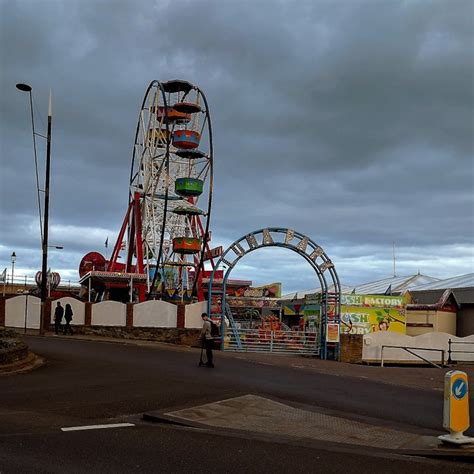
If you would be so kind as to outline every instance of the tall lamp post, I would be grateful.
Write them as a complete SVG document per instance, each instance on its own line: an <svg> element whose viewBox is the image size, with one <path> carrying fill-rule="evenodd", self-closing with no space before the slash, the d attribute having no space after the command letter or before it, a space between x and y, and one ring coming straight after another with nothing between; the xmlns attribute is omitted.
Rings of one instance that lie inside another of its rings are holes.
<svg viewBox="0 0 474 474"><path fill-rule="evenodd" d="M14 268L16 260L16 253L14 252L13 251L11 255L12 273L12 290L13 292L14 284Z"/></svg>
<svg viewBox="0 0 474 474"><path fill-rule="evenodd" d="M18 90L30 93L30 108L32 120L34 148L35 148L35 160L36 158L36 153L35 136L38 135L47 140L46 165L46 171L44 195L44 214L42 234L42 270L40 298L41 298L40 329L40 334L44 336L44 325L47 291L47 270L48 248L48 232L49 210L50 169L51 155L51 139L52 117L52 109L51 90L49 96L48 115L47 136L45 137L35 132L34 127L32 99L32 88L29 84L20 83L16 85ZM41 211L40 218L41 220Z"/></svg>

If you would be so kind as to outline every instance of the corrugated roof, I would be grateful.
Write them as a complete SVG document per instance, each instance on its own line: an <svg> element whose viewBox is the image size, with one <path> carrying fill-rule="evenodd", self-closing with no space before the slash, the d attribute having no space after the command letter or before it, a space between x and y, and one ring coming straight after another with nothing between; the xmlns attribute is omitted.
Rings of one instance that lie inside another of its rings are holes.
<svg viewBox="0 0 474 474"><path fill-rule="evenodd" d="M384 279L359 285L354 287L356 294L382 294L388 291L391 286L391 293L401 293L418 285L430 283L438 281L437 278L419 274L407 276L397 276Z"/></svg>
<svg viewBox="0 0 474 474"><path fill-rule="evenodd" d="M311 294L320 293L321 292L321 288L317 288L315 289L301 290L301 291L290 293L284 295L279 299L285 300L289 300L302 299L307 295ZM352 291L352 287L346 286L348 285L342 285L341 283L341 289L342 293L349 293ZM332 284L329 288L329 292L333 290L333 287Z"/></svg>
<svg viewBox="0 0 474 474"><path fill-rule="evenodd" d="M344 293L369 294L384 294L391 286L391 293L394 294L402 293L422 284L429 284L439 282L438 278L428 276L419 274L407 276L397 276L353 286L345 285L341 284L341 292ZM282 299L301 299L307 294L321 293L321 288L307 290L299 291L295 293L290 293L282 296ZM331 286L329 290L330 292L333 288Z"/></svg>
<svg viewBox="0 0 474 474"><path fill-rule="evenodd" d="M467 288L474 287L474 273L470 273L458 276L447 279L437 281L432 283L420 284L419 286L413 287L413 291L435 290L439 289L442 290L446 289Z"/></svg>
<svg viewBox="0 0 474 474"><path fill-rule="evenodd" d="M446 292L453 295L455 300L458 305L469 304L474 304L474 287L467 288L460 288L449 290L441 289L419 290L409 290L415 304L440 304L442 297Z"/></svg>

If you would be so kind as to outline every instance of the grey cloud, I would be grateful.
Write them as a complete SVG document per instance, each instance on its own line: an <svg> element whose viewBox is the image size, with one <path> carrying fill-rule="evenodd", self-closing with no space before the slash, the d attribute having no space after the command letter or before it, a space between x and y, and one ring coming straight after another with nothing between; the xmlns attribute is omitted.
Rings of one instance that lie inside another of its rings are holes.
<svg viewBox="0 0 474 474"><path fill-rule="evenodd" d="M82 254L102 244L102 235L76 239L65 229L100 229L100 234L119 229L126 205L129 169L137 117L144 90L151 80L182 77L198 84L205 91L211 107L215 136L215 196L212 223L214 235L231 242L252 229L268 225L291 226L314 237L335 253L346 278L378 276L390 269L381 250L394 239L401 248L418 250L406 253L407 269L412 269L418 253L428 255L422 263L431 270L429 255L472 245L474 213L473 194L473 7L471 1L393 2L366 1L270 2L175 1L171 2L95 1L65 2L12 1L1 4L0 84L2 173L0 187L2 227L0 261L8 263L10 246L35 249L38 239L37 228L26 223L37 218L27 97L14 90L15 82L31 81L39 114L45 123L48 87L54 88L52 225L58 225L58 238L64 237L72 250L61 253L60 268L76 268ZM362 248L367 266L354 268L348 259L353 250ZM466 268L459 255L445 269L446 277ZM303 273L292 275L285 266L282 272L295 288ZM44 158L44 142L39 141L40 156ZM473 257L464 249L464 262ZM31 267L38 265L32 256Z"/></svg>

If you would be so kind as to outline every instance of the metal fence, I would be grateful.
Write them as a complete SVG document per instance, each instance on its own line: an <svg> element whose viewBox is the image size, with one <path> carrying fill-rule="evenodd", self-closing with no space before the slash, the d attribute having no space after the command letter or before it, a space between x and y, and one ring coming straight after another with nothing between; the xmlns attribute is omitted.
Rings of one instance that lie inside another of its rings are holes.
<svg viewBox="0 0 474 474"><path fill-rule="evenodd" d="M381 367L384 367L384 348L390 348L401 349L405 351L423 361L428 364L440 369L445 367L445 351L442 349L425 348L415 347L402 346L386 345L381 345ZM439 352L440 354L441 366L437 364L415 352L415 350L422 351L426 351Z"/></svg>
<svg viewBox="0 0 474 474"><path fill-rule="evenodd" d="M312 332L286 331L272 331L260 329L230 329L225 338L224 343L224 350L228 351L247 352L264 352L288 354L320 355L320 338L318 333Z"/></svg>
<svg viewBox="0 0 474 474"><path fill-rule="evenodd" d="M450 338L448 341L448 364L450 364L454 362L452 358L452 354L460 353L465 354L474 354L474 342L466 341L454 341ZM470 350L460 350L452 349L453 345L467 345L469 349Z"/></svg>
<svg viewBox="0 0 474 474"><path fill-rule="evenodd" d="M4 272L0 272L0 291L3 296L6 294L20 294L27 293L29 290L39 288L37 284L35 276L11 274L7 273L5 268ZM81 286L78 281L72 280L62 280L57 289L71 291L72 288L77 289Z"/></svg>

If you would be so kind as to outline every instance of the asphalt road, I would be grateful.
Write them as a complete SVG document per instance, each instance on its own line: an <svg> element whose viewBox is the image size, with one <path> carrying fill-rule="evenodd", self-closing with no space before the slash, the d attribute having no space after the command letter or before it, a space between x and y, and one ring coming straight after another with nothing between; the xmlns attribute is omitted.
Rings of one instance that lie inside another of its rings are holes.
<svg viewBox="0 0 474 474"><path fill-rule="evenodd" d="M439 392L413 389L352 378L318 374L310 370L258 364L240 359L216 356L216 369L197 368L199 354L195 350L80 341L72 339L30 337L28 341L31 349L47 359L46 365L30 373L0 378L0 473L17 472L158 472L166 470L172 472L347 472L349 458L352 472L401 472L409 468L413 472L473 472L463 465L436 461L378 454L367 450L313 443L295 443L286 439L248 435L240 436L173 426L151 425L141 421L142 413L154 410L167 411L251 393L269 397L295 405L302 404L306 409L325 410L345 416L425 434L441 433L442 397ZM60 428L112 422L132 422L134 427L104 430L64 432Z"/></svg>

